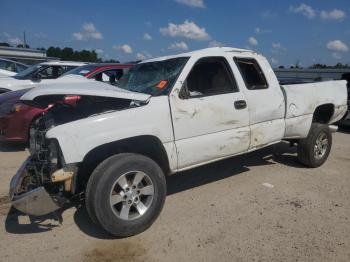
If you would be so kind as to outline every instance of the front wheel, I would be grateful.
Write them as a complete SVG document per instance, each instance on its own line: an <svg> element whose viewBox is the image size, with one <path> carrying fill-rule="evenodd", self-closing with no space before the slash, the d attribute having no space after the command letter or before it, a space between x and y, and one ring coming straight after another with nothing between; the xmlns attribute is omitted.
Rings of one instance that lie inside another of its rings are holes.
<svg viewBox="0 0 350 262"><path fill-rule="evenodd" d="M331 149L332 143L332 135L328 125L316 123L313 123L309 132L308 137L299 141L298 146L298 158L301 163L309 167L313 167L313 168L321 166L327 159L329 155Z"/></svg>
<svg viewBox="0 0 350 262"><path fill-rule="evenodd" d="M166 186L165 177L160 167L154 161L147 157L141 155L128 153L129 154L119 154L111 157L102 162L94 171L89 180L86 191L86 204L87 210L92 220L113 235L120 237L125 237L137 234L142 232L151 226L161 211L166 197Z"/></svg>

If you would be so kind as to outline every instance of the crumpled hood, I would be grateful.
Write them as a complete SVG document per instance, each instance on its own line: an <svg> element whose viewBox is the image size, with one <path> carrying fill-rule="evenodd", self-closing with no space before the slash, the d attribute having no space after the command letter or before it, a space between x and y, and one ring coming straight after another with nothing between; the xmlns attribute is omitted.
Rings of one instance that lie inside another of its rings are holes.
<svg viewBox="0 0 350 262"><path fill-rule="evenodd" d="M56 97L68 95L91 96L110 97L115 98L135 100L143 102L147 101L151 96L147 94L133 92L113 86L109 84L102 83L94 80L90 80L85 78L75 82L75 81L67 82L69 81L61 81L63 80L48 84L43 84L39 87L34 88L24 94L21 98L21 100L23 103L38 107L38 103L35 101L42 97L50 97L48 96ZM46 105L40 104L39 107L43 108Z"/></svg>

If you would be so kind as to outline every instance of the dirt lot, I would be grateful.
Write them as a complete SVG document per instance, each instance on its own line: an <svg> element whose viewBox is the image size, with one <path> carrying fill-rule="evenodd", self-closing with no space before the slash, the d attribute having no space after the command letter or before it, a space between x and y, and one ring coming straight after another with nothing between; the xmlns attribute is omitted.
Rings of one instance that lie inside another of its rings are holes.
<svg viewBox="0 0 350 262"><path fill-rule="evenodd" d="M283 143L248 155L233 158L173 176L168 179L168 197L161 216L151 228L143 234L125 239L114 239L92 224L83 207L70 207L63 212L63 221L61 225L53 215L40 219L30 219L10 209L6 195L10 178L28 154L20 146L12 147L1 145L0 150L0 222L2 226L0 230L0 261L81 261L216 261L295 261L350 261L350 130L344 130L335 135L332 153L325 165L317 169L308 169L299 165L296 159L295 149Z"/></svg>

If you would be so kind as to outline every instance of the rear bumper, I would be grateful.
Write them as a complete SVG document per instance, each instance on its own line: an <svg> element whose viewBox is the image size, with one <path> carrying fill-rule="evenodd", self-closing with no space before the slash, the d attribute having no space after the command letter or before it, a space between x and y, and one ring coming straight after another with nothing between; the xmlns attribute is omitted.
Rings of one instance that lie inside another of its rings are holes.
<svg viewBox="0 0 350 262"><path fill-rule="evenodd" d="M55 201L45 189L45 188L41 186L31 190L23 193L19 193L23 182L23 178L28 175L27 171L27 167L30 163L31 158L28 158L22 165L10 182L9 196L13 207L22 212L29 215L39 216L43 215L48 214L60 208L60 206L57 201Z"/></svg>
<svg viewBox="0 0 350 262"><path fill-rule="evenodd" d="M336 133L338 130L338 126L334 125L329 125L329 130L330 128L331 133Z"/></svg>
<svg viewBox="0 0 350 262"><path fill-rule="evenodd" d="M347 110L343 117L337 122L338 125L343 126L350 126L350 100L348 100L348 105Z"/></svg>
<svg viewBox="0 0 350 262"><path fill-rule="evenodd" d="M349 109L346 115L340 122L341 125L350 125L350 112Z"/></svg>

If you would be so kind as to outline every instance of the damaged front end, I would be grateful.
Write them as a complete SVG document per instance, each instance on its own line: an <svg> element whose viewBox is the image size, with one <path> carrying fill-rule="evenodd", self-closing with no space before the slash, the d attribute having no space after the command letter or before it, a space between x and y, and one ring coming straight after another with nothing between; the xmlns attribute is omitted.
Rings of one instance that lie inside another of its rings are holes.
<svg viewBox="0 0 350 262"><path fill-rule="evenodd" d="M68 201L73 192L73 179L76 169L76 165L66 165L56 140L49 140L45 139L45 134L49 127L50 123L45 115L35 121L34 125L30 128L30 150L31 156L24 162L11 181L9 195L13 206L18 210L29 215L41 216L52 212L58 209Z"/></svg>
<svg viewBox="0 0 350 262"><path fill-rule="evenodd" d="M41 216L52 212L60 208L72 198L81 192L76 192L77 175L79 163L66 163L58 142L56 139L48 139L45 134L51 129L64 124L82 119L99 115L141 106L147 103L125 98L109 97L85 95L74 96L74 102L71 101L72 96L60 95L51 95L38 97L32 100L24 101L28 105L44 108L49 106L48 110L35 120L30 129L29 148L30 156L23 164L11 181L9 194L13 206L17 209L29 215Z"/></svg>
<svg viewBox="0 0 350 262"><path fill-rule="evenodd" d="M10 191L9 193L13 208L14 207L20 211L29 215L33 215L38 216L47 214L56 210L60 208L60 204L59 201L55 201L46 190L43 186L38 183L31 174L32 166L30 157L23 164L16 174L12 179L10 185Z"/></svg>

